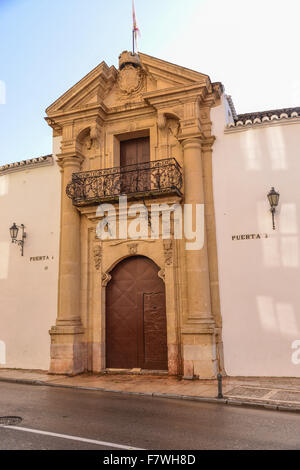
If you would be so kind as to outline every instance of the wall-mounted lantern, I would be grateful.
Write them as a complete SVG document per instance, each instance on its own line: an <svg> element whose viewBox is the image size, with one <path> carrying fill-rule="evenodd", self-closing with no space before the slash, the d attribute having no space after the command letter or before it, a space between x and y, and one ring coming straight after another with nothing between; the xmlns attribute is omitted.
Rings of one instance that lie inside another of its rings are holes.
<svg viewBox="0 0 300 470"><path fill-rule="evenodd" d="M20 246L21 248L21 256L25 255L24 254L24 241L26 237L25 228L26 227L22 224L19 226L17 226L14 222L13 224L10 228L10 233L12 241L12 243L14 243ZM22 235L20 240L17 239L19 230L20 228L22 231Z"/></svg>
<svg viewBox="0 0 300 470"><path fill-rule="evenodd" d="M270 205L271 209L270 209L272 214L273 230L275 230L275 217L276 207L278 206L280 195L279 193L275 191L274 187L273 186L271 190L268 194L268 198Z"/></svg>

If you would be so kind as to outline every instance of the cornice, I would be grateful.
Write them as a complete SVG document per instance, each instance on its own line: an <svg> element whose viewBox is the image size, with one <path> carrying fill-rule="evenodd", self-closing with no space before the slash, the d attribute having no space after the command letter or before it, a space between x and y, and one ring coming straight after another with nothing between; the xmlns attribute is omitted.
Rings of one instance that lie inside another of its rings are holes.
<svg viewBox="0 0 300 470"><path fill-rule="evenodd" d="M4 165L0 167L0 176L10 173L38 168L46 166L51 166L54 164L54 160L52 155L49 155L40 157L37 158L29 159Z"/></svg>
<svg viewBox="0 0 300 470"><path fill-rule="evenodd" d="M66 168L67 166L76 167L77 167L79 170L81 165L84 160L84 156L77 150L75 153L71 151L69 152L64 152L58 155L57 156L57 162L60 168Z"/></svg>
<svg viewBox="0 0 300 470"><path fill-rule="evenodd" d="M244 132L251 129L255 129L271 127L291 125L300 124L300 116L298 117L290 117L292 118L285 117L275 118L270 120L269 118L261 120L258 118L254 119L254 121L248 120L244 123L241 120L236 123L231 123L225 128L224 133L227 134L239 132Z"/></svg>
<svg viewBox="0 0 300 470"><path fill-rule="evenodd" d="M243 130L254 127L264 127L272 125L282 125L298 123L300 122L300 107L293 107L291 108L284 108L269 110L247 113L237 115L232 112L234 118L234 122L230 122L226 127L226 132L230 132L234 131ZM230 106L232 102L231 97L227 96L227 100ZM236 110L233 108L234 112Z"/></svg>
<svg viewBox="0 0 300 470"><path fill-rule="evenodd" d="M119 114L126 112L133 112L141 110L149 110L149 104L148 104L143 101L139 101L141 102L133 102L118 106L116 106L109 108L107 114L108 116L112 115Z"/></svg>
<svg viewBox="0 0 300 470"><path fill-rule="evenodd" d="M202 98L204 95L207 88L204 84L199 83L195 84L189 85L184 86L168 88L150 92L143 93L143 97L146 102L154 106L160 104L169 103L173 101L178 104L178 100L193 99Z"/></svg>
<svg viewBox="0 0 300 470"><path fill-rule="evenodd" d="M106 82L113 76L117 74L117 71L114 66L110 67L103 61L96 67L67 91L52 104L46 109L46 113L49 117L56 113L60 108L64 107L89 84L93 81L101 77Z"/></svg>
<svg viewBox="0 0 300 470"><path fill-rule="evenodd" d="M84 109L58 113L50 117L46 117L45 119L50 126L54 129L61 129L67 122L71 123L73 121L86 120L100 118L104 122L111 122L112 120L136 116L143 116L153 112L154 108L147 103L143 102L131 103L130 106L124 105L116 107L108 108L103 104L101 105L97 104Z"/></svg>
<svg viewBox="0 0 300 470"><path fill-rule="evenodd" d="M149 106L144 106L142 107L130 110L127 109L115 111L110 112L105 120L105 123L109 123L121 120L123 120L135 118L137 119L142 118L153 117L153 115L156 115L156 111L153 107Z"/></svg>
<svg viewBox="0 0 300 470"><path fill-rule="evenodd" d="M260 119L262 120L266 118L273 119L277 116L278 118L283 117L289 118L292 117L296 117L300 115L300 107L291 107L289 108L282 108L270 110L260 111L241 114L238 114L235 120L238 121L244 122L249 121L247 120L253 121L256 119Z"/></svg>
<svg viewBox="0 0 300 470"><path fill-rule="evenodd" d="M74 120L84 117L85 118L94 117L99 115L103 120L108 112L108 108L102 103L97 103L97 104L84 107L80 109L69 110L61 111L54 113L44 118L51 127L55 125L60 126L63 121L70 118Z"/></svg>
<svg viewBox="0 0 300 470"><path fill-rule="evenodd" d="M204 82L209 80L209 75L201 73L174 63L139 52L140 57L142 65L151 68L151 73L155 73L155 70L157 70L161 76L162 73L166 74L166 78L171 79L182 83L183 80L191 82Z"/></svg>
<svg viewBox="0 0 300 470"><path fill-rule="evenodd" d="M185 145L189 142L196 142L201 145L203 140L205 139L205 138L204 134L200 131L199 132L195 132L194 130L190 131L185 131L185 132L178 135L178 140L181 144Z"/></svg>

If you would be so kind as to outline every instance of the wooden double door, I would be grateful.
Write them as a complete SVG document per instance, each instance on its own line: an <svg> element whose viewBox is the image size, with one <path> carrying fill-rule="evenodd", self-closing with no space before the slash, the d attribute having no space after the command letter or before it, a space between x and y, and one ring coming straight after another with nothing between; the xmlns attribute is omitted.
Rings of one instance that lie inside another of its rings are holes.
<svg viewBox="0 0 300 470"><path fill-rule="evenodd" d="M117 265L111 273L112 279L107 287L106 298L106 368L123 369L139 368L149 370L168 370L165 288L164 282L158 276L159 269L150 259L140 256L136 256L124 260Z"/></svg>
<svg viewBox="0 0 300 470"><path fill-rule="evenodd" d="M145 137L141 138L138 138L120 142L120 166L123 167L129 165L134 165L146 163L150 161L150 141L149 137Z"/></svg>
<svg viewBox="0 0 300 470"><path fill-rule="evenodd" d="M150 159L150 141L149 137L143 137L121 142L120 147L121 187L121 193L126 194L137 193L151 190Z"/></svg>

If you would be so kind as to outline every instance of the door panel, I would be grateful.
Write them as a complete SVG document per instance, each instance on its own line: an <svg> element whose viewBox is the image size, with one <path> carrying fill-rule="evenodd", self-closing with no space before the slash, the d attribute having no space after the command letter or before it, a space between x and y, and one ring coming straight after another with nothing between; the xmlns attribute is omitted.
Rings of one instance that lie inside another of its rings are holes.
<svg viewBox="0 0 300 470"><path fill-rule="evenodd" d="M148 258L136 256L125 260L118 264L111 274L113 278L107 286L106 297L106 352L108 368L127 369L138 368L160 370L167 370L167 337L165 303L165 287L163 282L158 276L158 267Z"/></svg>
<svg viewBox="0 0 300 470"><path fill-rule="evenodd" d="M162 291L158 293L144 294L144 362L143 369L162 370L168 370L167 355L167 341L165 305L165 295Z"/></svg>
<svg viewBox="0 0 300 470"><path fill-rule="evenodd" d="M150 161L150 140L148 136L143 138L133 139L132 140L124 141L120 143L120 166L123 167L127 165L146 163Z"/></svg>
<svg viewBox="0 0 300 470"><path fill-rule="evenodd" d="M150 155L150 140L148 136L144 138L134 139L121 142L120 147L121 186L121 193L126 194L137 192L142 192L150 189L150 173L149 169ZM123 168L129 165L131 165L131 168Z"/></svg>

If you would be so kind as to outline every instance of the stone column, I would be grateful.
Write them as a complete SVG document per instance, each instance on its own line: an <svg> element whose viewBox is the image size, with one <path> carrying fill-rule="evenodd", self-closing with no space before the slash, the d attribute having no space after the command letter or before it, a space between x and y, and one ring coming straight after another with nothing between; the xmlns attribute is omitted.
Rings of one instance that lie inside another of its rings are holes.
<svg viewBox="0 0 300 470"><path fill-rule="evenodd" d="M215 376L217 371L215 340L215 327L211 309L210 281L207 243L206 226L204 226L204 245L200 250L192 251L185 250L186 271L188 306L188 311L185 316L184 323L182 331L183 335L183 348L184 376L188 379L198 375L201 378L210 378ZM205 204L205 199L201 147L202 149L202 143L199 137L183 139L184 167L184 178L185 204L192 204L194 208L198 204Z"/></svg>
<svg viewBox="0 0 300 470"><path fill-rule="evenodd" d="M80 157L72 155L61 155L59 159L62 174L61 215L60 251L59 274L58 303L58 311L56 325L52 327L50 331L51 339L51 360L49 373L58 374L77 374L84 371L85 357L84 350L83 335L84 331L81 323L80 310L80 215L76 208L72 205L72 200L66 196L66 186L71 181L73 173L80 171L80 167L81 161Z"/></svg>
<svg viewBox="0 0 300 470"><path fill-rule="evenodd" d="M207 241L205 232L204 246L201 250L193 251L186 251L187 283L189 293L188 298L189 309L188 314L188 319L196 319L203 323L213 323L211 308L209 282L209 274L207 250ZM185 190L184 198L185 204L192 204L194 209L197 204L205 204L204 196L203 179L201 148L201 140L197 138L193 139L188 139L183 142L184 156L184 192ZM206 227L204 229L206 233Z"/></svg>
<svg viewBox="0 0 300 470"><path fill-rule="evenodd" d="M218 258L216 236L216 230L215 215L213 191L212 178L213 178L212 159L214 137L208 137L202 143L202 156L204 179L204 185L205 205L206 209L205 213L206 233L207 234L210 281L211 304L213 317L216 324L216 337L217 353L219 368L223 375L225 374L224 364L222 334L222 323L220 303L218 265Z"/></svg>

